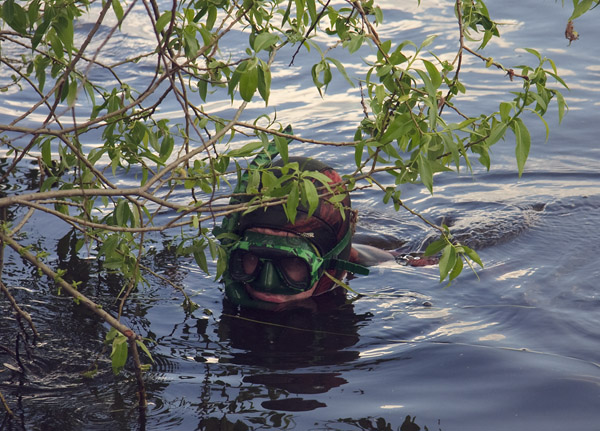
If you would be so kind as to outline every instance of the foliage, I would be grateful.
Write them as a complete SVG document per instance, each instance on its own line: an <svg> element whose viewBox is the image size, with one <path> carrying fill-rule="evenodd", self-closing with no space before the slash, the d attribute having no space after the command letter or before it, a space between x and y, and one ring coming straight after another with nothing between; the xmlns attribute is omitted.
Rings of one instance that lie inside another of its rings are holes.
<svg viewBox="0 0 600 431"><path fill-rule="evenodd" d="M564 97L547 83L556 82L566 88L553 61L530 48L526 65L503 65L482 53L492 40L501 36L483 1L455 1L457 50L449 61L431 50L435 34L418 43L380 38L376 28L384 22L384 11L372 0L194 0L159 3L155 0L91 2L87 0L5 0L0 10L0 67L4 76L11 75L11 81L0 89L5 92L23 91L37 99L31 107L0 126L2 145L12 161L2 179L13 174L22 160L35 160L40 168L39 190L0 197L0 207L28 209L3 223L2 243L17 249L17 237L35 211L43 211L63 221L78 231L78 247L96 251L106 270L117 272L124 278L122 300L143 281L147 270L143 264L147 233L169 231L179 253L194 256L200 268L209 273L208 259L217 260L215 279L219 279L225 267L225 251L211 232L215 220L225 215L283 202L291 219L300 201L314 206L319 192L296 164L286 163L279 178L262 169L251 170L245 190L234 192L230 188L253 157L264 152L272 140L287 163L288 137L268 106L271 88L276 84L274 61L281 54L286 63L305 53L317 53L319 58L309 71L318 94L325 98L329 84L336 78L362 89L364 115L351 142L325 142L293 136L305 144L353 148L357 168L344 177L348 188L373 187L381 190L382 200L398 209L406 207L401 198L403 184L420 182L433 194L436 172L471 170L475 159L489 170L491 164L490 147L506 139L514 142L519 176L523 172L532 140L522 116L531 112L543 121L553 101L562 120L566 107ZM483 66L499 68L498 78L520 81L520 88L499 102L496 110L469 115L461 110L461 97L469 93L460 74L464 56L475 56ZM455 241L446 226L435 226L441 236L426 252L441 253L440 280L458 277L465 263L483 265L475 251ZM117 50L105 55L106 47L114 43L124 25L149 28L155 43L132 57L120 57ZM110 322L121 335L111 332L113 366L116 372L124 366L128 347L135 349L141 339L116 319ZM329 53L333 50L343 51L350 62L361 63L365 50L374 54L367 71L357 80L350 78L343 64ZM177 123L160 115L160 106L167 101L180 105L182 120ZM210 111L211 101L228 99L235 110L225 119ZM240 120L250 101L264 101L264 111L252 121ZM574 0L573 20L599 3L595 0ZM143 88L132 88L128 74L151 70ZM124 188L110 178L133 172L138 183ZM188 195L187 203L173 198L182 188ZM246 193L252 198L241 203L229 199ZM76 24L83 19L90 24L83 33ZM166 220L159 215L166 212L175 214ZM35 265L41 265L41 259L28 259ZM86 297L72 289L77 300ZM248 42L239 50L240 39Z"/></svg>

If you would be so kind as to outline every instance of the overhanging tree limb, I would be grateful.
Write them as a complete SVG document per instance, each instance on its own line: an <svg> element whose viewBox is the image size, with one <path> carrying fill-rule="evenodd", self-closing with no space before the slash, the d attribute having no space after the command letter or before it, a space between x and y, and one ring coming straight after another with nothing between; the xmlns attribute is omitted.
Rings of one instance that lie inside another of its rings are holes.
<svg viewBox="0 0 600 431"><path fill-rule="evenodd" d="M134 363L136 370L136 377L138 381L140 405L146 406L147 402L141 371L142 367L137 350L137 341L141 341L141 337L132 330L103 309L101 305L96 303L80 292L68 282L67 282L48 266L42 262L25 248L19 244L3 232L0 232L0 242L6 244L21 256L22 258L30 263L51 279L78 302L122 334L129 340L129 344L134 354Z"/></svg>

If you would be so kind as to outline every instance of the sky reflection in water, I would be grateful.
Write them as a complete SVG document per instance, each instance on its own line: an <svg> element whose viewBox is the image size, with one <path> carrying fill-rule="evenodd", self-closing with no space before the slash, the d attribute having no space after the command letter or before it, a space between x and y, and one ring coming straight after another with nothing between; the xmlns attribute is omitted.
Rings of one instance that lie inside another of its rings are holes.
<svg viewBox="0 0 600 431"><path fill-rule="evenodd" d="M352 288L366 295L349 303L337 300L307 304L307 308L272 316L250 311L239 314L222 300L221 286L202 273L192 261L175 257L163 247L164 238L158 237L148 259L155 269L182 284L202 308L187 317L180 308L180 297L156 280L134 299L140 331L157 340L154 369L149 375L150 408L147 429L217 429L238 423L241 429L368 429L380 419L396 430L410 414L422 428L450 430L536 430L593 429L596 425L600 385L597 281L600 277L600 234L596 227L600 205L597 80L600 69L593 12L578 23L582 37L569 48L562 30L569 12L553 2L522 3L510 1L487 5L503 24L503 41L491 45L489 55L511 64L529 58L519 47L531 45L556 60L572 91L564 93L571 110L560 127L553 107L550 141L545 144L545 127L534 118L528 119L534 142L524 177L517 179L512 141L494 147L492 173L476 168L474 175L442 175L433 197L420 187L407 185L402 199L429 217L452 225L467 243L476 244L487 267L476 276L468 271L448 288L438 284L437 268L409 268L390 263L373 269L371 276L351 280ZM81 347L80 340L50 339L65 351L56 353L40 366L34 393L0 383L4 395L13 387L32 426L54 420L64 431L80 429L134 428L136 420L130 417L135 387L105 371L91 383L77 377L102 346ZM257 100L249 104L249 111L275 113L281 123L291 123L299 135L325 140L349 140L362 116L359 88L350 88L338 73L322 100L311 84L309 71L315 56L298 57L290 68L292 48L278 59L269 106ZM452 57L455 41L453 11L448 1L400 2L389 0L381 2L390 25L379 30L382 37L407 38L418 44L432 33L439 33L433 49L443 48ZM358 235L416 252L435 234L403 212L397 213L380 203L380 197L368 190L356 193L352 201L362 216ZM495 110L521 83L509 81L500 70L481 68L478 59L467 58L462 69L470 91L465 110ZM44 283L13 262L8 262L24 299L33 296L55 316L62 303ZM323 158L343 173L354 168L352 151L295 145L293 153ZM110 60L112 50L122 49L137 52L150 43L146 23L125 29L128 37L113 42L104 59ZM99 298L109 298L121 288L117 281L98 277L91 268L89 283ZM66 233L64 226L53 229L57 237L47 238L48 221L40 217L32 234L52 243ZM0 117L28 109L27 99L7 99L0 108ZM224 113L236 109L227 98L203 105L208 112ZM164 105L159 115L175 122L182 118L181 107ZM147 59L131 72L131 79L148 77L152 61ZM66 332L57 322L44 321L48 334ZM88 321L83 334L103 333L104 327ZM367 70L366 64L347 65L350 76ZM64 322L78 323L76 309ZM72 361L64 361L65 352L74 352ZM0 319L0 329L10 324L6 317ZM133 183L133 177L123 177L120 184ZM364 59L373 60L372 53L365 49ZM75 410L79 417L66 417ZM66 397L73 405L65 407Z"/></svg>

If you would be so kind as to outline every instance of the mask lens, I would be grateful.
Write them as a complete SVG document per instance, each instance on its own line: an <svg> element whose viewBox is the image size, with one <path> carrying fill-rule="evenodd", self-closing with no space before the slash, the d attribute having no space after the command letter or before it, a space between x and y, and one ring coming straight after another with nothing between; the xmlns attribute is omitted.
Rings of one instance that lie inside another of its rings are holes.
<svg viewBox="0 0 600 431"><path fill-rule="evenodd" d="M281 259L279 263L279 267L288 281L293 284L305 284L309 282L310 278L310 270L306 261L300 258L296 257L290 257Z"/></svg>
<svg viewBox="0 0 600 431"><path fill-rule="evenodd" d="M237 281L249 281L255 277L259 266L259 258L254 253L244 250L237 249L233 251L230 258L229 264L231 277Z"/></svg>
<svg viewBox="0 0 600 431"><path fill-rule="evenodd" d="M249 252L243 254L242 259L242 267L245 274L250 275L254 274L258 266L259 262L259 258L254 254Z"/></svg>
<svg viewBox="0 0 600 431"><path fill-rule="evenodd" d="M312 246L303 238L291 238L260 234L251 231L246 233L244 239L237 244L231 252L229 263L229 274L233 280L252 284L253 287L277 293L289 294L302 292L311 288L321 271L320 266L322 262Z"/></svg>

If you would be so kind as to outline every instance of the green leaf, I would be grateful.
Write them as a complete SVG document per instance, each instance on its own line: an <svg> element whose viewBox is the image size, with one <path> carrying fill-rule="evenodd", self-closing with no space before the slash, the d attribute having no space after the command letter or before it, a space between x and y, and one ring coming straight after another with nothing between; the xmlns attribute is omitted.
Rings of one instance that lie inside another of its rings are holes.
<svg viewBox="0 0 600 431"><path fill-rule="evenodd" d="M258 52L264 49L268 49L272 46L276 44L280 39L278 35L273 33L265 32L258 34L254 40L254 51Z"/></svg>
<svg viewBox="0 0 600 431"><path fill-rule="evenodd" d="M17 32L23 35L25 35L27 31L26 27L27 23L27 12L18 4L13 0L6 0L2 6L2 17L10 27L11 27Z"/></svg>
<svg viewBox="0 0 600 431"><path fill-rule="evenodd" d="M510 118L510 113L514 105L514 103L505 102L501 102L499 111L503 122L508 122Z"/></svg>
<svg viewBox="0 0 600 431"><path fill-rule="evenodd" d="M327 201L331 203L332 204L338 204L348 197L346 196L348 195L342 194L340 193L327 198Z"/></svg>
<svg viewBox="0 0 600 431"><path fill-rule="evenodd" d="M171 21L172 13L169 9L168 11L166 11L160 16L156 22L155 26L156 30L158 33L162 32L166 25L168 23Z"/></svg>
<svg viewBox="0 0 600 431"><path fill-rule="evenodd" d="M587 12L597 0L582 0L578 2L574 1L574 9L572 14L569 19L569 20L573 20L577 18Z"/></svg>
<svg viewBox="0 0 600 431"><path fill-rule="evenodd" d="M69 84L67 96L67 104L69 108L73 107L77 98L78 86L78 84L76 80L72 80Z"/></svg>
<svg viewBox="0 0 600 431"><path fill-rule="evenodd" d="M48 38L53 51L55 56L60 59L64 58L64 54L63 45L55 30L51 29L52 30L48 32Z"/></svg>
<svg viewBox="0 0 600 431"><path fill-rule="evenodd" d="M300 21L305 12L305 0L295 0L296 8L296 13L299 21Z"/></svg>
<svg viewBox="0 0 600 431"><path fill-rule="evenodd" d="M418 167L419 173L421 180L430 192L433 195L433 170L430 161L427 159L420 153L418 157Z"/></svg>
<svg viewBox="0 0 600 431"><path fill-rule="evenodd" d="M531 138L528 129L520 118L516 118L515 121L513 130L515 134L516 138L516 148L515 150L519 174L519 178L522 174L530 149L531 142Z"/></svg>
<svg viewBox="0 0 600 431"><path fill-rule="evenodd" d="M472 151L478 154L479 154L479 161L489 172L491 165L491 161L488 150L485 146L481 145L477 145L477 146L472 147Z"/></svg>
<svg viewBox="0 0 600 431"><path fill-rule="evenodd" d="M379 139L382 144L386 144L395 140L406 134L407 131L413 123L411 117L408 115L396 115L392 122L388 126L384 133Z"/></svg>
<svg viewBox="0 0 600 431"><path fill-rule="evenodd" d="M348 50L351 54L357 51L361 47L363 42L364 42L365 37L361 34L356 34L351 36L350 40L346 45Z"/></svg>
<svg viewBox="0 0 600 431"><path fill-rule="evenodd" d="M128 200L122 199L118 203L115 212L115 221L116 225L120 226L124 226L128 220L131 214L131 211L128 204Z"/></svg>
<svg viewBox="0 0 600 431"><path fill-rule="evenodd" d="M261 177L261 183L263 187L263 191L273 190L274 189L279 186L280 186L280 183L276 176L275 176L273 172L267 171L263 171Z"/></svg>
<svg viewBox="0 0 600 431"><path fill-rule="evenodd" d="M51 152L51 143L50 139L48 139L43 142L41 149L42 160L46 166L51 167L52 167L53 161L52 163Z"/></svg>
<svg viewBox="0 0 600 431"><path fill-rule="evenodd" d="M421 70L416 70L423 82L425 88L427 92L430 97L435 97L437 88L435 87L434 86L432 81L426 73Z"/></svg>
<svg viewBox="0 0 600 431"><path fill-rule="evenodd" d="M162 139L159 155L161 161L164 162L169 158L173 150L174 146L174 140L172 136L171 135L167 135Z"/></svg>
<svg viewBox="0 0 600 431"><path fill-rule="evenodd" d="M131 224L130 222L131 227L135 228L140 227L140 213L138 208L136 207L135 206L133 211L130 210Z"/></svg>
<svg viewBox="0 0 600 431"><path fill-rule="evenodd" d="M451 281L455 279L462 272L463 266L463 262L462 258L459 256L455 259L455 263L449 275L449 281Z"/></svg>
<svg viewBox="0 0 600 431"><path fill-rule="evenodd" d="M360 167L362 163L362 156L364 148L364 142L361 142L355 145L355 163L357 167Z"/></svg>
<svg viewBox="0 0 600 431"><path fill-rule="evenodd" d="M260 184L260 176L259 171L255 170L257 169L253 169L248 172L248 181L246 187L246 193L253 194L259 193L258 192L258 188Z"/></svg>
<svg viewBox="0 0 600 431"><path fill-rule="evenodd" d="M444 247L442 255L440 259L439 264L440 282L444 280L452 269L454 268L456 260L456 252L454 246L449 244Z"/></svg>
<svg viewBox="0 0 600 431"><path fill-rule="evenodd" d="M30 23L34 23L38 20L40 5L40 0L33 0L29 5L27 12L28 22Z"/></svg>
<svg viewBox="0 0 600 431"><path fill-rule="evenodd" d="M40 188L40 192L41 190L42 192L50 190L54 184L58 181L58 178L53 176L46 178Z"/></svg>
<svg viewBox="0 0 600 431"><path fill-rule="evenodd" d="M250 102L253 96L257 89L258 85L258 69L256 66L256 62L251 66L246 68L246 70L241 74L239 86L239 91L242 98L245 102Z"/></svg>
<svg viewBox="0 0 600 431"><path fill-rule="evenodd" d="M421 49L426 47L432 44L435 39L436 39L438 35L428 35L421 45Z"/></svg>
<svg viewBox="0 0 600 431"><path fill-rule="evenodd" d="M199 43L197 37L197 28L191 25L187 25L184 29L183 33L184 47L186 56L189 58L195 57L197 53L200 48Z"/></svg>
<svg viewBox="0 0 600 431"><path fill-rule="evenodd" d="M387 40L383 42L382 42L377 53L377 59L380 63L384 60L384 56L389 54L392 44L392 40Z"/></svg>
<svg viewBox="0 0 600 431"><path fill-rule="evenodd" d="M454 161L457 171L460 170L460 156L458 146L453 139L452 134L444 134L446 133L440 135L444 144L445 149L450 152Z"/></svg>
<svg viewBox="0 0 600 431"><path fill-rule="evenodd" d="M227 253L224 248L220 247L219 246L218 251L217 267L216 269L215 280L218 280L223 274L227 268L228 264L228 258Z"/></svg>
<svg viewBox="0 0 600 431"><path fill-rule="evenodd" d="M551 76L564 87L564 88L569 89L568 85L566 83L560 76L553 72L547 71L547 73Z"/></svg>
<svg viewBox="0 0 600 431"><path fill-rule="evenodd" d="M120 333L113 327L111 327L109 331L107 333L105 337L105 342L108 343L112 342Z"/></svg>
<svg viewBox="0 0 600 431"><path fill-rule="evenodd" d="M202 271L208 275L210 275L209 269L208 268L206 256L204 250L194 250L193 253L194 258L196 263Z"/></svg>
<svg viewBox="0 0 600 431"><path fill-rule="evenodd" d="M294 223L297 213L297 208L299 201L299 187L293 186L290 191L286 204L284 208L286 214L291 223Z"/></svg>
<svg viewBox="0 0 600 431"><path fill-rule="evenodd" d="M561 123L563 118L564 118L565 108L567 108L567 105L563 96L559 91L556 91L555 93L557 100L558 110L558 114L559 124Z"/></svg>
<svg viewBox="0 0 600 431"><path fill-rule="evenodd" d="M326 57L326 61L327 60L334 64L338 70L343 76L349 84L353 87L355 86L354 84L348 75L342 63L336 59L330 57Z"/></svg>
<svg viewBox="0 0 600 431"><path fill-rule="evenodd" d="M258 80L258 89L259 93L267 105L269 98L270 94L271 80L271 73L268 66L265 62L262 66L257 68L258 76L257 74Z"/></svg>
<svg viewBox="0 0 600 431"><path fill-rule="evenodd" d="M206 102L206 98L208 91L208 78L202 78L198 80L197 85L200 97L201 97L202 101Z"/></svg>
<svg viewBox="0 0 600 431"><path fill-rule="evenodd" d="M375 20L377 24L381 24L383 21L383 13L380 7L379 6L375 6L374 9Z"/></svg>
<svg viewBox="0 0 600 431"><path fill-rule="evenodd" d="M202 26L198 29L202 37L203 43L206 47L212 43L214 35L204 26Z"/></svg>
<svg viewBox="0 0 600 431"><path fill-rule="evenodd" d="M507 124L503 122L498 123L492 127L492 129L490 133L490 137L485 141L488 146L490 146L494 144L500 139L504 136L507 128Z"/></svg>
<svg viewBox="0 0 600 431"><path fill-rule="evenodd" d="M274 138L277 150L282 159L284 163L288 163L288 140L285 138L276 135Z"/></svg>
<svg viewBox="0 0 600 431"><path fill-rule="evenodd" d="M119 0L112 0L112 5L113 11L114 11L118 21L121 22L123 18L124 14L124 12Z"/></svg>
<svg viewBox="0 0 600 431"><path fill-rule="evenodd" d="M73 49L73 45L74 29L73 20L69 19L65 16L60 16L57 21L57 22L52 25L57 34L60 41L66 50L69 52Z"/></svg>
<svg viewBox="0 0 600 431"><path fill-rule="evenodd" d="M422 60L426 68L432 83L435 89L439 88L442 82L442 78L439 72L435 66L430 62L426 60Z"/></svg>
<svg viewBox="0 0 600 431"><path fill-rule="evenodd" d="M528 96L532 98L536 101L539 106L539 107L536 108L536 111L538 111L543 115L547 109L547 102L541 95L534 92L530 92L529 91Z"/></svg>
<svg viewBox="0 0 600 431"><path fill-rule="evenodd" d="M212 30L216 21L218 13L217 7L213 6L210 6L208 12L208 16L205 23L206 28L208 31Z"/></svg>
<svg viewBox="0 0 600 431"><path fill-rule="evenodd" d="M326 175L320 172L316 171L307 171L303 172L304 177L309 177L314 179L320 182L327 187L327 189L331 191L331 189L329 186L332 180Z"/></svg>
<svg viewBox="0 0 600 431"><path fill-rule="evenodd" d="M447 242L445 238L441 238L429 244L426 249L424 253L424 256L432 256L438 253L444 249L448 243Z"/></svg>
<svg viewBox="0 0 600 431"><path fill-rule="evenodd" d="M35 49L39 44L42 38L48 29L51 23L50 19L44 19L44 21L38 25L36 29L32 38L32 49Z"/></svg>
<svg viewBox="0 0 600 431"><path fill-rule="evenodd" d="M250 155L258 149L263 147L263 142L256 141L244 145L244 146L238 149L231 150L228 154L228 156L233 157L246 157Z"/></svg>
<svg viewBox="0 0 600 431"><path fill-rule="evenodd" d="M112 343L112 351L110 356L112 361L112 368L115 375L119 373L124 367L127 359L128 353L128 348L127 339L123 334L118 334L114 339Z"/></svg>
<svg viewBox="0 0 600 431"><path fill-rule="evenodd" d="M472 261L476 262L479 266L483 268L484 266L478 254L472 249L468 247L463 245L464 252Z"/></svg>
<svg viewBox="0 0 600 431"><path fill-rule="evenodd" d="M314 0L306 0L306 6L309 12L310 17L312 22L315 22L317 17L316 6L316 1Z"/></svg>
<svg viewBox="0 0 600 431"><path fill-rule="evenodd" d="M140 340L136 340L136 343L139 348L145 353L152 362L154 362L154 361L150 352L145 344Z"/></svg>
<svg viewBox="0 0 600 431"><path fill-rule="evenodd" d="M337 285L352 293L356 295L360 295L360 294L350 287L348 284L343 282L343 281L338 279L332 275L327 271L325 271L324 274L326 276L331 280Z"/></svg>
<svg viewBox="0 0 600 431"><path fill-rule="evenodd" d="M549 126L547 122L544 118L539 112L535 111L533 111L544 125L546 133L545 138L545 142L547 142L549 138L550 130Z"/></svg>
<svg viewBox="0 0 600 431"><path fill-rule="evenodd" d="M536 50L531 48L524 48L524 50L533 55L537 57L540 62L542 61L542 57L540 53Z"/></svg>
<svg viewBox="0 0 600 431"><path fill-rule="evenodd" d="M309 179L304 179L303 182L304 186L303 189L307 199L309 205L308 218L312 215L318 206L319 200L318 192L314 184Z"/></svg>
<svg viewBox="0 0 600 431"><path fill-rule="evenodd" d="M400 46L395 50L390 57L390 63L394 65L402 64L408 60L406 56L402 53L402 47Z"/></svg>

